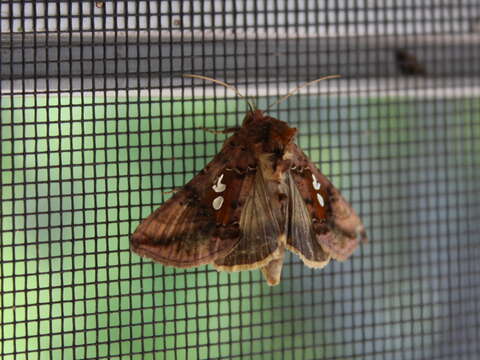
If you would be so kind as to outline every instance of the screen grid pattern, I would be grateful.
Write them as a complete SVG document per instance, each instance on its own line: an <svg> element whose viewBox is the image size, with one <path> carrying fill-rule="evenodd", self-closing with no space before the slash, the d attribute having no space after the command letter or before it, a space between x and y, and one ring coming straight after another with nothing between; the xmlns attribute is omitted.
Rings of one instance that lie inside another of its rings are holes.
<svg viewBox="0 0 480 360"><path fill-rule="evenodd" d="M5 359L449 359L477 359L480 350L480 102L480 5L475 0L407 2L297 1L60 1L55 2L7 1L0 3L0 153L1 169L0 358ZM332 262L322 270L307 268L296 255L287 254L280 284L269 288L258 270L236 273L217 272L211 265L179 270L143 259L130 251L130 237L139 223L200 171L221 148L226 135L206 131L240 126L248 106L244 100L222 86L196 79L183 78L183 74L199 74L228 82L263 110L301 83L337 73L342 77L324 81L304 89L267 112L299 129L297 143L348 200L364 222L369 239L345 262Z"/></svg>

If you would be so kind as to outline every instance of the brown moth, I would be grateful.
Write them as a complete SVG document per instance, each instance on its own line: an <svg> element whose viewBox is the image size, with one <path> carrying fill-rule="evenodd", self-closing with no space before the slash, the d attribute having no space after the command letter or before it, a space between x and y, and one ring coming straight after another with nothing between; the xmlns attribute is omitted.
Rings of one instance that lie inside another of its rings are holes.
<svg viewBox="0 0 480 360"><path fill-rule="evenodd" d="M256 109L249 102L251 109L245 116L242 127L225 131L234 133L225 141L221 150L205 168L141 223L131 237L131 249L138 254L169 266L185 268L211 264L220 271L240 271L261 268L268 285L277 285L280 280L285 248L297 254L306 265L313 268L322 268L332 259L343 261L351 255L361 239L366 240L364 227L352 208L332 184L307 157L294 142L297 129ZM197 75L185 76L211 80L230 88L229 84ZM288 97L302 86L283 97ZM318 80L303 85L308 85Z"/></svg>

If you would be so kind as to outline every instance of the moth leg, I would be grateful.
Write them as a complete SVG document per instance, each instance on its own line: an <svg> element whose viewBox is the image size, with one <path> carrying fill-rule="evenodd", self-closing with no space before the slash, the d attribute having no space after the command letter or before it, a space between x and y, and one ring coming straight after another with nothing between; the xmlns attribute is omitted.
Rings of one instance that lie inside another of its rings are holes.
<svg viewBox="0 0 480 360"><path fill-rule="evenodd" d="M217 130L209 128L201 127L200 129L210 133L217 134L226 134L235 132L241 129L239 128L241 127L227 128L223 130Z"/></svg>

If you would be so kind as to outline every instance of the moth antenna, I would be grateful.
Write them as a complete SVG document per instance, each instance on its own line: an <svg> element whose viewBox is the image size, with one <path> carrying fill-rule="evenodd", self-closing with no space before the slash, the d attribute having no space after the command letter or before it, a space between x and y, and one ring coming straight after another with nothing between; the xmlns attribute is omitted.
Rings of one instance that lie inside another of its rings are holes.
<svg viewBox="0 0 480 360"><path fill-rule="evenodd" d="M252 112L254 111L256 107L255 106L247 97L242 94L233 86L220 80L215 79L201 75L189 74L183 74L182 76L186 78L193 78L200 79L213 82L223 86L233 91L241 98L246 100L249 107Z"/></svg>
<svg viewBox="0 0 480 360"><path fill-rule="evenodd" d="M342 76L338 74L334 75L330 75L322 77L318 79L307 82L291 90L285 95L280 98L275 102L273 104L269 105L266 111L270 109L274 106L279 104L303 88L307 87L323 80L333 79L335 78L339 78Z"/></svg>

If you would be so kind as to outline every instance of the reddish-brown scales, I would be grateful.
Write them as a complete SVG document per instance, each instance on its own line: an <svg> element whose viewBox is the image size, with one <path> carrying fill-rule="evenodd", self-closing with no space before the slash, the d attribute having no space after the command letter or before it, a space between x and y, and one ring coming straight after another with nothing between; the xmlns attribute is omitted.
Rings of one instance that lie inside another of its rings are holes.
<svg viewBox="0 0 480 360"><path fill-rule="evenodd" d="M290 128L287 123L266 115L260 110L255 110L247 113L241 128L238 133L239 137L246 139L250 149L256 156L257 160L262 155L266 153L275 153L279 151L283 154L286 150L289 144L291 144L297 132L297 128Z"/></svg>

